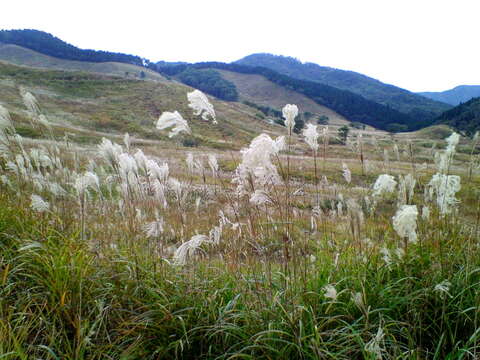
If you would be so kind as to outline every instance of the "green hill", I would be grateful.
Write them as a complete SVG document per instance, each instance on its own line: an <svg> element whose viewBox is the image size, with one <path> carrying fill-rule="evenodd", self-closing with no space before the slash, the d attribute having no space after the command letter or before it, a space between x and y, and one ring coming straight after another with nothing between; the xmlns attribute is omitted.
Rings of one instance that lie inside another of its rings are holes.
<svg viewBox="0 0 480 360"><path fill-rule="evenodd" d="M246 74L223 70L217 70L221 76L234 85L238 92L240 101L251 103L269 108L274 109L280 112L284 105L288 103L293 103L297 105L302 113L306 112L312 114L311 118L317 118L321 116L328 116L328 125L346 125L348 122L344 117L332 110L324 106L320 105L308 97L300 93L274 83L263 76L255 74Z"/></svg>
<svg viewBox="0 0 480 360"><path fill-rule="evenodd" d="M276 125L271 125L255 116L257 110L237 102L227 102L211 99L216 112L219 125L204 122L189 109L186 94L193 89L174 81L156 82L122 78L84 72L43 70L8 64L0 61L0 103L10 111L16 128L20 134L30 137L39 137L38 131L30 126L29 117L19 92L21 86L37 97L41 111L53 125L54 132L60 136L66 131L72 134L72 140L80 142L98 142L99 136L120 137L127 131L135 138L150 141L157 146L172 147L172 143L187 141L186 143L201 146L223 148L239 148L249 141L260 132L275 134L280 133L283 129ZM184 136L179 139L168 139L166 131L160 132L156 130L154 124L163 111L179 111L189 123L193 132L193 136Z"/></svg>
<svg viewBox="0 0 480 360"><path fill-rule="evenodd" d="M131 78L159 81L165 81L165 78L155 71L142 67L126 63L112 62L93 62L69 60L62 59L43 54L39 52L15 45L11 44L0 44L0 59L13 64L34 67L58 70L81 71Z"/></svg>
<svg viewBox="0 0 480 360"><path fill-rule="evenodd" d="M401 131L415 130L432 124L433 119L426 119L402 113L392 108L367 99L355 93L316 82L293 78L264 67L254 67L236 64L230 64L215 62L172 65L157 64L155 69L166 76L178 76L187 71L205 69L223 70L240 74L259 75L277 85L305 96L316 103L334 111L350 121L362 123L377 128L394 132Z"/></svg>
<svg viewBox="0 0 480 360"><path fill-rule="evenodd" d="M420 92L419 94L437 101L439 101L450 104L455 106L461 103L466 102L475 97L480 97L480 85L461 85L447 91L439 92Z"/></svg>
<svg viewBox="0 0 480 360"><path fill-rule="evenodd" d="M472 99L465 103L463 103L445 112L438 117L437 121L440 123L446 124L468 135L473 135L475 132L480 130L480 97Z"/></svg>
<svg viewBox="0 0 480 360"><path fill-rule="evenodd" d="M385 84L377 80L355 72L320 66L313 63L303 63L291 57L279 56L268 54L252 54L235 62L236 64L265 67L294 78L322 83L340 89L347 90L360 95L367 99L390 107L401 112L409 115L421 121L430 120L449 108L447 104L432 100L392 85Z"/></svg>
<svg viewBox="0 0 480 360"><path fill-rule="evenodd" d="M97 62L121 62L141 66L145 66L149 61L138 56L102 51L80 49L46 32L30 29L22 30L0 30L0 43L13 44L46 54L57 58L69 60Z"/></svg>

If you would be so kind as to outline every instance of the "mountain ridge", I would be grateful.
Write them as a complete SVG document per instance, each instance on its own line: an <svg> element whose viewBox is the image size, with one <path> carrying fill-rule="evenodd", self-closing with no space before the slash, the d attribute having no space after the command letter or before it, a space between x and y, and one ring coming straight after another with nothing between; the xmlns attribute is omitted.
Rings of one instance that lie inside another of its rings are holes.
<svg viewBox="0 0 480 360"><path fill-rule="evenodd" d="M38 68L52 69L70 71L84 71L108 75L157 81L165 81L164 77L157 72L137 65L119 62L95 62L71 60L67 60L54 57L26 48L13 44L0 43L0 60L13 64L21 66L26 66Z"/></svg>
<svg viewBox="0 0 480 360"><path fill-rule="evenodd" d="M434 100L441 101L448 103L455 106L468 101L473 98L480 96L480 85L460 85L446 91L438 92L418 92L423 96L428 97Z"/></svg>
<svg viewBox="0 0 480 360"><path fill-rule="evenodd" d="M381 129L394 132L401 131L415 130L432 124L433 118L417 120L409 115L370 100L366 99L362 96L349 91L343 90L321 83L298 79L287 76L265 67L255 67L233 63L207 62L202 63L185 64L174 66L170 65L166 66L157 66L156 70L165 76L176 76L189 69L207 69L211 68L219 70L224 70L247 74L254 74L261 75L276 84L298 92L310 98L319 104L327 107L353 122L360 122Z"/></svg>
<svg viewBox="0 0 480 360"><path fill-rule="evenodd" d="M88 49L81 49L62 40L49 33L33 29L16 29L14 30L0 30L0 43L13 44L49 55L55 57L68 60L99 62L106 62L111 61L132 64L139 66L144 66L148 65L148 60L138 56L121 53L117 53L105 51L100 51Z"/></svg>
<svg viewBox="0 0 480 360"><path fill-rule="evenodd" d="M385 84L378 80L356 72L321 66L312 62L303 63L297 59L290 57L265 53L255 53L233 62L237 64L266 67L281 73L298 79L312 81L324 84L344 90L350 91L362 96L367 99L393 108L401 112L417 117L421 120L431 119L437 116L444 111L449 109L451 106L422 96L390 84Z"/></svg>
<svg viewBox="0 0 480 360"><path fill-rule="evenodd" d="M236 72L240 74L255 74L260 75L277 85L306 96L320 105L327 107L350 121L362 123L392 132L415 130L432 124L435 117L440 114L439 105L442 109L451 107L405 91L391 85L387 85L361 74L326 67L327 72L342 75L344 84L358 79L381 86L391 87L407 93L412 97L410 107L407 112L398 110L388 102L370 100L361 94L333 86L317 81L302 79L288 75L265 66L254 66L231 63L209 62L192 64L159 62L155 64L138 56L89 50L82 50L61 40L50 34L35 30L1 30L0 35L0 41L25 46L32 51L36 51L49 56L58 56L62 59L85 62L89 60L97 63L104 64L106 59L114 59L123 63L136 65L143 69L151 69L167 77L172 76L177 80L225 100L236 101L238 97L235 87L232 83L222 77L216 70L224 70ZM271 58L305 66L315 72L321 67L313 63L301 64L297 59L267 55ZM424 102L422 106L418 107L416 101Z"/></svg>
<svg viewBox="0 0 480 360"><path fill-rule="evenodd" d="M442 114L437 118L437 122L441 124L445 124L450 126L470 136L474 134L475 132L480 130L480 97L476 97L478 98L473 98L468 101L457 106L447 111Z"/></svg>

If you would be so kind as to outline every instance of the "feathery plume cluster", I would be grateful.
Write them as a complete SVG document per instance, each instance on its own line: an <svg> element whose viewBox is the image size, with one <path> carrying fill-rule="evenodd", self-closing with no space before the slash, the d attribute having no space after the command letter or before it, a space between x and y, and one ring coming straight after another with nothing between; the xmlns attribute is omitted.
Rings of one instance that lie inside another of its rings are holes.
<svg viewBox="0 0 480 360"><path fill-rule="evenodd" d="M359 309L363 309L365 307L364 304L362 293L358 292L353 292L352 295L352 300L354 303Z"/></svg>
<svg viewBox="0 0 480 360"><path fill-rule="evenodd" d="M123 136L123 141L125 145L127 152L131 151L130 150L131 141L129 133L125 133L124 138Z"/></svg>
<svg viewBox="0 0 480 360"><path fill-rule="evenodd" d="M379 326L376 335L366 344L365 345L365 351L370 354L376 357L377 360L381 360L382 358L382 353L384 350L382 346L382 344L384 336L384 332L381 326Z"/></svg>
<svg viewBox="0 0 480 360"><path fill-rule="evenodd" d="M292 104L286 104L282 110L282 113L285 120L285 125L288 130L288 134L291 134L295 125L295 118L298 114L298 108L296 105Z"/></svg>
<svg viewBox="0 0 480 360"><path fill-rule="evenodd" d="M182 244L175 252L173 257L176 264L181 265L186 265L189 258L195 255L196 252L201 248L202 244L210 242L210 238L205 235L195 235L189 240Z"/></svg>
<svg viewBox="0 0 480 360"><path fill-rule="evenodd" d="M203 165L201 161L202 160L196 159L195 160L192 153L188 153L186 157L186 162L188 170L192 175L195 171L196 170L200 172L203 172Z"/></svg>
<svg viewBox="0 0 480 360"><path fill-rule="evenodd" d="M6 108L0 104L0 130L2 130L13 127L9 111Z"/></svg>
<svg viewBox="0 0 480 360"><path fill-rule="evenodd" d="M30 113L35 116L39 114L40 112L37 100L36 99L31 93L22 88L20 91L21 96L25 106L26 106Z"/></svg>
<svg viewBox="0 0 480 360"><path fill-rule="evenodd" d="M189 172L193 174L195 167L195 162L192 153L187 153L186 160L187 167Z"/></svg>
<svg viewBox="0 0 480 360"><path fill-rule="evenodd" d="M273 141L267 134L262 134L253 139L249 147L241 150L242 156L242 161L235 171L235 175L232 181L237 184L237 192L241 195L245 195L256 190L257 187L264 188L269 185L273 185L279 183L280 179L276 168L271 160L271 156L278 154L285 146L285 137L280 137Z"/></svg>
<svg viewBox="0 0 480 360"><path fill-rule="evenodd" d="M273 202L272 201L268 195L264 190L255 190L255 192L251 195L250 199L250 203L251 203L258 206L266 204Z"/></svg>
<svg viewBox="0 0 480 360"><path fill-rule="evenodd" d="M412 201L414 194L414 190L416 183L416 179L410 174L408 174L404 176L399 174L398 204L399 203L401 205L410 203Z"/></svg>
<svg viewBox="0 0 480 360"><path fill-rule="evenodd" d="M438 171L432 178L428 184L426 190L426 196L428 200L433 200L433 198L436 194L436 201L442 215L450 214L458 202L454 195L461 189L460 181L460 177L456 175L448 175L452 160L455 153L455 150L460 138L459 134L454 132L446 139L447 143L447 148L442 152L437 152L435 155L435 161Z"/></svg>
<svg viewBox="0 0 480 360"><path fill-rule="evenodd" d="M79 196L83 196L86 192L88 188L90 188L98 191L100 186L99 183L99 179L97 175L95 173L87 171L76 179L74 186Z"/></svg>
<svg viewBox="0 0 480 360"><path fill-rule="evenodd" d="M454 132L446 139L447 144L447 148L442 152L436 152L434 159L439 173L446 174L450 168L456 149L458 143L460 138L460 135Z"/></svg>
<svg viewBox="0 0 480 360"><path fill-rule="evenodd" d="M51 125L47 118L44 114L40 114L36 119L39 124L44 126L45 127L49 129L51 128Z"/></svg>
<svg viewBox="0 0 480 360"><path fill-rule="evenodd" d="M451 295L449 293L451 285L453 285L447 280L445 280L440 283L435 285L434 290L442 299L447 295Z"/></svg>
<svg viewBox="0 0 480 360"><path fill-rule="evenodd" d="M446 139L447 145L446 151L451 153L455 152L456 147L458 144L460 139L460 135L458 133L454 132Z"/></svg>
<svg viewBox="0 0 480 360"><path fill-rule="evenodd" d="M425 206L423 206L422 209L422 219L426 221L429 219L430 215L430 211L429 207Z"/></svg>
<svg viewBox="0 0 480 360"><path fill-rule="evenodd" d="M314 124L309 123L303 131L303 134L305 138L305 142L310 146L312 150L316 153L319 147L318 141L318 137L321 135L317 132L317 125L312 125Z"/></svg>
<svg viewBox="0 0 480 360"><path fill-rule="evenodd" d="M107 162L110 165L114 168L115 168L118 161L119 155L123 153L123 150L121 146L115 143L112 143L109 139L105 138L102 138L102 143L97 146L99 153Z"/></svg>
<svg viewBox="0 0 480 360"><path fill-rule="evenodd" d="M156 127L158 130L162 130L173 127L168 136L171 138L177 135L182 132L187 132L185 133L191 134L191 130L186 120L182 117L178 111L172 112L163 112L157 122Z"/></svg>
<svg viewBox="0 0 480 360"><path fill-rule="evenodd" d="M350 183L351 181L351 172L346 164L347 163L342 163L342 175L347 183Z"/></svg>
<svg viewBox="0 0 480 360"><path fill-rule="evenodd" d="M417 241L417 236L416 232L418 211L416 205L402 205L397 211L395 216L392 218L393 224L394 229L401 238L408 238L409 242L416 243Z"/></svg>
<svg viewBox="0 0 480 360"><path fill-rule="evenodd" d="M328 126L324 126L322 129L321 135L323 140L324 144L328 144L329 138L329 130Z"/></svg>
<svg viewBox="0 0 480 360"><path fill-rule="evenodd" d="M189 103L189 107L193 109L195 116L201 115L203 120L208 121L211 117L213 124L217 124L216 116L213 105L209 101L206 95L199 90L195 90L187 94L187 96Z"/></svg>
<svg viewBox="0 0 480 360"><path fill-rule="evenodd" d="M209 154L208 157L208 164L212 172L212 174L215 178L217 175L219 170L219 166L216 155L214 154Z"/></svg>
<svg viewBox="0 0 480 360"><path fill-rule="evenodd" d="M145 225L144 228L145 235L150 238L157 238L163 233L164 229L164 223L163 218L157 218L156 220Z"/></svg>
<svg viewBox="0 0 480 360"><path fill-rule="evenodd" d="M431 201L436 194L436 201L442 215L450 214L454 208L459 201L456 199L455 194L461 189L460 180L461 182L460 176L454 175L447 175L440 173L436 173L432 178L428 184L428 197Z"/></svg>
<svg viewBox="0 0 480 360"><path fill-rule="evenodd" d="M382 194L395 192L394 191L397 183L394 178L393 176L386 174L380 174L373 186L373 195L377 197L382 195Z"/></svg>
<svg viewBox="0 0 480 360"><path fill-rule="evenodd" d="M147 176L154 180L158 181L161 183L165 183L167 180L169 176L169 168L168 163L164 163L160 165L155 161L147 158L146 162Z"/></svg>
<svg viewBox="0 0 480 360"><path fill-rule="evenodd" d="M333 300L331 301L336 301L338 295L336 290L334 286L330 284L327 284L322 288L324 292L324 296L327 298Z"/></svg>
<svg viewBox="0 0 480 360"><path fill-rule="evenodd" d="M49 203L47 201L43 200L43 198L35 194L32 194L31 197L31 205L30 205L33 210L40 213L48 211L50 207Z"/></svg>

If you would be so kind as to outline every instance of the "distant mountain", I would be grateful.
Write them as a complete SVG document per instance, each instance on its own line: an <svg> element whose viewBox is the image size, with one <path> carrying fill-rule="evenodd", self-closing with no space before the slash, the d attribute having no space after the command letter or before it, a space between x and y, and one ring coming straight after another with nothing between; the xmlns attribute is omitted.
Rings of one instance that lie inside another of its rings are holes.
<svg viewBox="0 0 480 360"><path fill-rule="evenodd" d="M314 64L302 64L294 59L274 56L266 54L249 56L241 61L250 61L262 59L274 60L263 66L251 66L234 63L229 64L214 62L192 64L184 63L160 62L156 64L138 56L91 50L82 50L61 40L50 34L35 30L0 30L0 59L20 65L60 69L79 70L112 74L126 78L154 78L148 70L151 70L206 92L220 99L231 101L249 101L256 110L271 107L266 113L277 113L281 110L278 100L273 102L272 94L290 94L307 106L303 111L309 115L324 115L329 111L342 121L358 122L381 129L394 132L416 130L432 124L436 116L450 105L434 101L356 73L321 67ZM337 80L334 86L325 84L320 76L300 75L298 71L305 68L318 75L321 69L331 72ZM256 84L272 93L265 97L258 94L254 97ZM374 100L367 98L370 93L381 93L383 97L378 97ZM271 63L289 66L276 70L272 68ZM291 75L284 74L289 69L295 69ZM357 91L345 90L348 84ZM237 76L226 72L254 76ZM125 64L137 66L133 68L125 68ZM364 95L358 94L359 88L363 89ZM246 79L254 83L250 85L245 83ZM237 85L242 87L239 92ZM165 80L159 76L159 81Z"/></svg>
<svg viewBox="0 0 480 360"><path fill-rule="evenodd" d="M430 120L451 107L447 104L432 100L392 85L385 84L377 80L355 72L320 66L313 63L303 63L293 57L278 56L270 54L261 53L247 56L235 62L236 64L266 67L285 75L299 79L317 82L358 94L369 100L385 105L416 118L421 121Z"/></svg>
<svg viewBox="0 0 480 360"><path fill-rule="evenodd" d="M29 29L23 30L0 30L0 43L13 44L43 53L44 54L62 59L70 60L96 62L118 62L143 66L147 65L148 61L138 56L102 51L88 50L80 49L48 33L41 31Z"/></svg>
<svg viewBox="0 0 480 360"><path fill-rule="evenodd" d="M475 132L480 130L480 97L472 99L453 108L447 111L438 117L437 121L440 123L446 124L468 135L473 135Z"/></svg>
<svg viewBox="0 0 480 360"><path fill-rule="evenodd" d="M377 128L393 132L415 130L432 124L433 117L421 118L403 113L392 108L369 100L357 94L320 83L311 81L297 79L277 72L265 67L255 67L242 65L234 63L230 64L215 62L206 62L208 63L184 64L176 66L163 66L160 63L155 69L164 75L180 77L187 71L207 69L225 70L242 74L252 74L259 75L274 83L287 89L303 95L309 98L318 104L326 107L341 115L350 121L363 123Z"/></svg>
<svg viewBox="0 0 480 360"><path fill-rule="evenodd" d="M480 97L480 85L461 85L452 89L441 92L423 92L417 93L434 100L439 101L450 104L455 106L461 103L466 102L475 97Z"/></svg>
<svg viewBox="0 0 480 360"><path fill-rule="evenodd" d="M166 79L157 72L146 68L131 64L116 62L96 62L69 60L53 57L27 48L12 44L0 43L0 60L13 64L32 67L56 70L81 71L109 75L118 76L130 79L139 79L159 81L166 81Z"/></svg>

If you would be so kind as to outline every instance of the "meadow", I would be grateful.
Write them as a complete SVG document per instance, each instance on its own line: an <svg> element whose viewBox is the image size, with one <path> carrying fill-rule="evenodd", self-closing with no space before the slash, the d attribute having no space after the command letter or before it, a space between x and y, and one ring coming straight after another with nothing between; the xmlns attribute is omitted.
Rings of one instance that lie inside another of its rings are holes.
<svg viewBox="0 0 480 360"><path fill-rule="evenodd" d="M36 140L19 136L8 110L0 105L0 359L478 359L480 355L480 252L479 135L469 140L449 130L444 140L427 139L420 136L354 131L343 145L327 126L309 125L299 136L291 131L297 110L295 105L286 105L283 111L286 125L281 136L273 138L263 132L240 150L182 146L182 138L193 132L179 112L161 114L156 130L171 141L170 149L125 134L122 141L98 137L95 144L75 143L49 122L31 93L21 92L31 128L39 135ZM207 126L222 128L208 99L188 93L190 109Z"/></svg>

